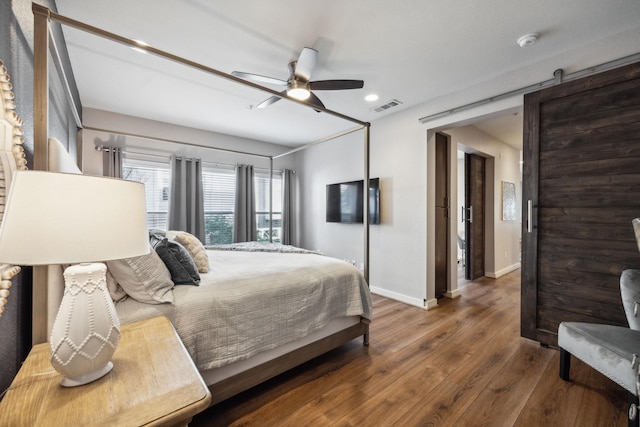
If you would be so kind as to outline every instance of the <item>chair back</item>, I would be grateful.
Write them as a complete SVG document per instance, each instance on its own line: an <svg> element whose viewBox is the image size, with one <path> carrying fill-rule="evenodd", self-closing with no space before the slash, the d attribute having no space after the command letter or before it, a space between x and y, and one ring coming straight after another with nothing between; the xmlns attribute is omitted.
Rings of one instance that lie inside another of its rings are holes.
<svg viewBox="0 0 640 427"><path fill-rule="evenodd" d="M627 269L622 272L620 280L620 284L621 296L627 320L630 328L634 330L640 330L640 270L632 269Z"/></svg>

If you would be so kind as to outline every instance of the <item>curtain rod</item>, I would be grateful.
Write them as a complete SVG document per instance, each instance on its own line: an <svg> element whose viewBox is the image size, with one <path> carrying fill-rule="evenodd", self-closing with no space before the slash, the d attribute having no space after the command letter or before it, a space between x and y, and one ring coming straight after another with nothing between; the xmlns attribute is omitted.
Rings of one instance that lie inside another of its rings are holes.
<svg viewBox="0 0 640 427"><path fill-rule="evenodd" d="M227 152L232 153L257 157L266 158L268 159L273 157L271 155L267 155L236 150L218 147L215 147L192 143L188 142L157 137L153 137L125 132L112 130L108 129L85 126L84 129L126 136L148 140L152 140L191 146L195 147Z"/></svg>
<svg viewBox="0 0 640 427"><path fill-rule="evenodd" d="M420 118L419 122L423 124L429 121L490 103L515 96L527 94L542 89L553 86L560 83L573 80L584 77L613 68L640 61L640 53L638 53L621 58L571 73L565 75L562 69L558 69L553 72L554 78L487 98L437 113Z"/></svg>
<svg viewBox="0 0 640 427"><path fill-rule="evenodd" d="M149 136L108 129L85 126L83 129L120 135L133 137L142 139L173 143L207 149L264 158L271 159L275 159L283 157L305 149L310 147L357 131L363 129L369 129L370 125L371 124L367 123L363 126L359 126L326 137L309 143L277 155L267 155L248 152L237 150L215 147L192 143L184 141Z"/></svg>
<svg viewBox="0 0 640 427"><path fill-rule="evenodd" d="M39 6L37 11L34 6L34 11L45 15L51 20L101 37L133 48L140 49L155 55L199 70L247 86L266 92L274 96L323 112L360 125L365 125L365 123L357 119L317 105L312 104L306 101L301 101L284 95L280 92L257 84L218 70L153 47L148 45L143 45L133 40L124 37L56 13L45 7Z"/></svg>
<svg viewBox="0 0 640 427"><path fill-rule="evenodd" d="M143 157L152 157L160 159L169 160L171 157L171 155L163 155L150 153L146 153L127 150L121 149L121 153L127 155L131 155ZM214 162L203 160L201 160L202 164L219 166L234 167L238 165L239 163L234 164L221 162ZM96 145L95 147L95 151L110 152L113 148L102 145ZM254 169L259 170L264 170L268 171L270 168L254 166ZM283 172L283 169L274 169L274 171L279 172ZM183 156L175 156L176 158L181 159L186 158ZM187 160L197 160L195 159L186 157ZM294 169L292 173L296 173Z"/></svg>

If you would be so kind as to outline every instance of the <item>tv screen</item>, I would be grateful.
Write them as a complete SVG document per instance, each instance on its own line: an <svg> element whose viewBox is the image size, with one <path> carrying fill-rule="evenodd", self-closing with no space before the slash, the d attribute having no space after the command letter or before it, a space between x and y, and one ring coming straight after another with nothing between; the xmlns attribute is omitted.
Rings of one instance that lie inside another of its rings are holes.
<svg viewBox="0 0 640 427"><path fill-rule="evenodd" d="M354 181L327 185L326 204L326 221L340 223L363 223L363 196L364 180ZM379 178L370 178L369 199L369 218L371 224L380 224L380 203Z"/></svg>

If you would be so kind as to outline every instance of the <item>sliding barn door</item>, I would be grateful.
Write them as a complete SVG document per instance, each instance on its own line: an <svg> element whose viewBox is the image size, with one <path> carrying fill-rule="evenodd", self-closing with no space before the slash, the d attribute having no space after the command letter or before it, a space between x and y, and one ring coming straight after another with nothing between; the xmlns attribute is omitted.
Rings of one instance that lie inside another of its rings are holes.
<svg viewBox="0 0 640 427"><path fill-rule="evenodd" d="M640 216L640 64L635 64L557 86L525 96L523 194L522 332L523 336L556 346L558 324L564 320L626 325L619 289L619 276L625 268L640 268L640 254L636 245L631 220Z"/></svg>

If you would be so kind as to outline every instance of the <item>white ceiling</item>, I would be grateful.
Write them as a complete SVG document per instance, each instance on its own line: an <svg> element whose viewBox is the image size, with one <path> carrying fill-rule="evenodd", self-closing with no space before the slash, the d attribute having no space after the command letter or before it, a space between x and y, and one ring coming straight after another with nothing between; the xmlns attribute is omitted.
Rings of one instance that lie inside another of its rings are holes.
<svg viewBox="0 0 640 427"><path fill-rule="evenodd" d="M557 67L572 72L640 51L640 0L401 0L277 0L162 0L56 0L59 13L131 39L142 40L155 47L227 73L236 70L287 79L287 65L306 46L319 50L319 60L311 79L363 79L364 89L316 93L328 108L373 124L381 118L418 105L417 118L551 78ZM66 27L65 36L83 106L286 145L299 145L354 126L341 120L283 100L261 111L251 108L271 95L173 63ZM507 142L521 134L522 116L510 114L476 126ZM515 44L518 37L531 32L541 33L538 44L524 49ZM371 109L394 99L403 104L380 114ZM371 92L380 95L376 103L367 103L363 97Z"/></svg>

